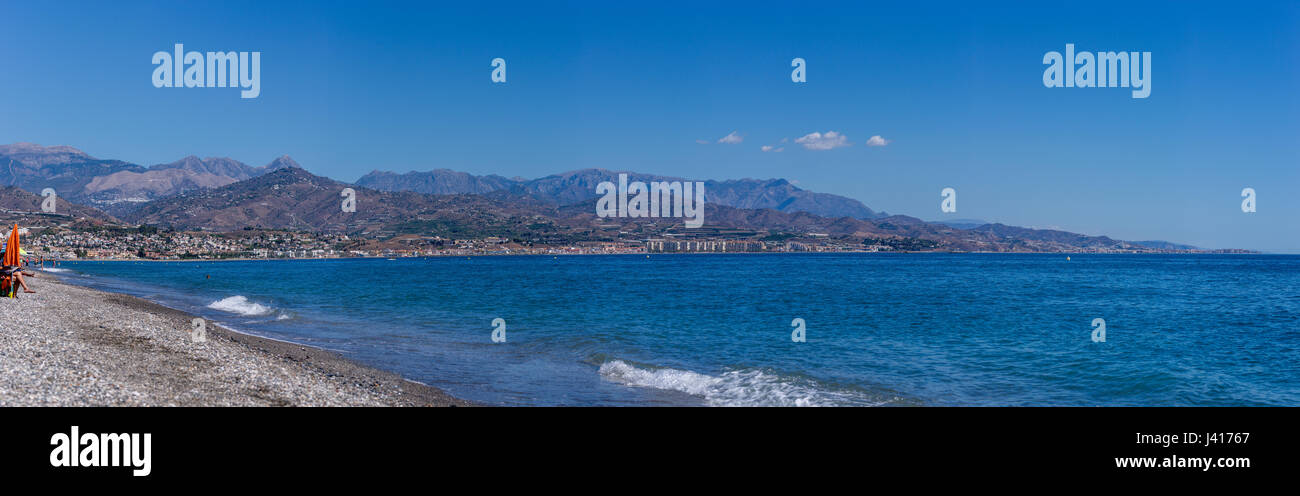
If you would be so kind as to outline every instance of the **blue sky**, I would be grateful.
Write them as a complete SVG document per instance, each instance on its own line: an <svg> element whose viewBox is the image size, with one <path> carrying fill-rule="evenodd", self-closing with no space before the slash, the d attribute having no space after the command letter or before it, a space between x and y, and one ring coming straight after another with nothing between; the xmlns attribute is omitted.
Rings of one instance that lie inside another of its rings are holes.
<svg viewBox="0 0 1300 496"><path fill-rule="evenodd" d="M593 166L706 179L784 177L805 188L857 198L872 208L928 219L973 218L1138 240L1161 239L1204 246L1300 252L1300 96L1300 4L1292 2L1238 4L1090 2L1084 7L1019 3L975 7L962 3L659 3L641 8L593 3L442 5L346 2L24 3L9 5L0 34L0 141L73 145L93 155L151 165L190 155L231 157L257 166L288 153L313 172L349 182L372 170L426 170L443 167L480 174L533 177ZM199 51L261 51L261 96L247 101L230 88L154 88L151 55L179 43ZM1133 100L1126 88L1045 88L1043 54L1063 50L1067 42L1084 51L1152 51L1152 96ZM810 133L830 131L846 136L849 147L812 151L794 141ZM958 213L941 214L939 192L947 186L958 190ZM1240 192L1246 186L1258 190L1258 212L1242 214ZM790 82L790 60L807 59L808 82ZM506 58L508 82L492 84L490 60ZM733 131L744 138L737 145L716 142ZM887 146L866 146L875 134L889 141Z"/></svg>

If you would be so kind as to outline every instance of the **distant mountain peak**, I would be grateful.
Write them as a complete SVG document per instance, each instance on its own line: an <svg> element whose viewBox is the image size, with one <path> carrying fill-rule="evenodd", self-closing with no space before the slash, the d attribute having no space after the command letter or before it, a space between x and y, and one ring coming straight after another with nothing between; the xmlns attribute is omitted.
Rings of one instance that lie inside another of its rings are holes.
<svg viewBox="0 0 1300 496"><path fill-rule="evenodd" d="M264 177L273 178L283 178L295 181L314 180L318 179L325 180L330 179L312 174L299 166L293 165L294 166L286 165L271 170L264 175Z"/></svg>
<svg viewBox="0 0 1300 496"><path fill-rule="evenodd" d="M301 165L294 160L288 154L278 157L268 164L265 168L269 170L273 170L283 168L301 168Z"/></svg>
<svg viewBox="0 0 1300 496"><path fill-rule="evenodd" d="M151 167L156 169L173 168L177 168L196 171L202 171L206 170L206 165L204 160L194 155L188 155L170 163L155 165L157 166Z"/></svg>
<svg viewBox="0 0 1300 496"><path fill-rule="evenodd" d="M10 160L29 167L37 168L52 164L71 163L82 163L95 161L95 158L76 148L62 145L50 146L43 146L38 144L26 142L20 142L7 145L0 145L0 154Z"/></svg>

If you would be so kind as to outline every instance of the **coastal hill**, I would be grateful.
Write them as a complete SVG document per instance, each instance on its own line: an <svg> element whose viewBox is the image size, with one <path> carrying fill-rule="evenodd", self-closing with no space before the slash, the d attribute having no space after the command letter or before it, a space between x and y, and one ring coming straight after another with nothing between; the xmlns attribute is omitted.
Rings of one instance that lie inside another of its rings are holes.
<svg viewBox="0 0 1300 496"><path fill-rule="evenodd" d="M88 219L111 223L119 222L113 216L94 208L84 206L69 202L60 197L56 199L55 214L44 213L40 207L45 198L14 186L0 187L0 209L7 213L17 215L45 217L52 223L56 223L61 216L63 220L72 219Z"/></svg>
<svg viewBox="0 0 1300 496"><path fill-rule="evenodd" d="M147 203L126 218L132 222L178 229L233 231L245 228L295 230L377 236L417 233L429 235L457 236L526 235L531 231L554 231L551 208L526 201L501 203L480 195L428 195L411 192L386 192L352 185L315 175L296 167L287 167L247 180L220 187L191 191ZM350 187L356 192L356 212L344 212L342 191Z"/></svg>
<svg viewBox="0 0 1300 496"><path fill-rule="evenodd" d="M528 195L540 201L561 205L579 203L596 197L595 188L601 181L617 182L619 173L628 173L628 181L689 181L684 178L599 169L582 169L529 180L508 179L497 175L479 176L443 169L428 172L411 172L403 174L374 171L357 180L358 185L385 191L410 191L429 194L480 194L503 190L514 190L517 194ZM715 204L746 209L770 209L785 212L806 212L825 217L850 217L860 219L874 219L888 215L876 212L856 200L841 196L804 190L783 179L741 179L723 181L705 180L706 201Z"/></svg>
<svg viewBox="0 0 1300 496"><path fill-rule="evenodd" d="M976 229L961 229L902 215L866 220L848 217L830 218L813 215L806 212L782 212L769 209L743 209L705 203L705 227L763 232L773 237L813 237L824 236L855 240L863 245L906 246L917 249L935 249L965 251L1015 252L1122 251L1166 251L1196 250L1196 247L1174 248L1150 246L1098 236L1091 236L1055 230L1021 228L996 224L982 226ZM570 225L580 218L598 224L616 224L618 230L625 232L644 231L644 226L664 223L666 219L597 219L594 214L594 201L560 208L559 215ZM692 231L677 224L664 231L678 236L689 235Z"/></svg>

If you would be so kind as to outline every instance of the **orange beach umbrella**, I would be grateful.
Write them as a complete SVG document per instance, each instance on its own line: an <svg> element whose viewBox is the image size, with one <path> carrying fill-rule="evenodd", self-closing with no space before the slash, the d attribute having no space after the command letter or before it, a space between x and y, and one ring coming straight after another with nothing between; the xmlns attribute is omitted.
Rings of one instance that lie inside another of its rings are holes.
<svg viewBox="0 0 1300 496"><path fill-rule="evenodd" d="M15 224L8 238L4 255L3 265L8 266L16 266L20 265L20 250L18 226Z"/></svg>

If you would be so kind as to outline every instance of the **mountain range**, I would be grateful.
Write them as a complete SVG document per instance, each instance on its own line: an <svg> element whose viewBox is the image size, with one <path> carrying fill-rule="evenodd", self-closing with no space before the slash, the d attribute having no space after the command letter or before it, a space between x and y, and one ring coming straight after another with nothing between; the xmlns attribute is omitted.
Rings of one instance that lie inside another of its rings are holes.
<svg viewBox="0 0 1300 496"><path fill-rule="evenodd" d="M526 235L529 225L549 223L553 209L525 201L500 202L481 195L430 195L412 192L386 192L352 185L312 174L299 167L286 167L246 180L219 187L186 192L146 203L126 217L131 222L180 229L232 231L244 228L287 229L320 232L336 232L363 235L393 234L414 232L412 226L424 224L451 227L431 234L453 235ZM355 212L343 212L341 191L353 187L357 201Z"/></svg>
<svg viewBox="0 0 1300 496"><path fill-rule="evenodd" d="M72 147L62 146L45 147L30 143L18 143L10 145L0 145L0 185L17 186L29 191L38 192L47 187L53 188L60 197L74 202L96 207L110 213L121 216L129 212L138 204L188 191L222 186L255 177L280 168L300 166L288 156L283 156L262 167L253 167L233 159L216 157L204 159L189 156L173 162L146 167L118 160L100 160Z"/></svg>
<svg viewBox="0 0 1300 496"><path fill-rule="evenodd" d="M433 236L455 239L495 236L538 243L563 243L587 241L612 241L627 233L637 238L687 235L691 232L742 232L754 237L782 233L792 236L833 236L869 244L902 239L922 240L944 249L966 251L1015 251L1144 250L1149 247L1105 237L991 224L972 229L961 229L899 215L866 220L849 217L830 218L803 212L783 212L771 209L748 209L710 203L705 204L706 231L684 230L679 219L653 218L600 218L595 215L595 197L565 205L518 187L481 194L430 195L408 191L380 191L313 175L301 168L285 168L251 179L216 188L203 189L149 202L127 219L133 222L173 228L230 231L247 227L345 233L384 240L406 235ZM352 187L356 194L356 212L343 212L340 191Z"/></svg>
<svg viewBox="0 0 1300 496"><path fill-rule="evenodd" d="M361 177L355 184L383 191L410 191L428 194L481 194L504 190L512 190L555 205L567 205L596 198L596 185L604 181L617 182L619 174L628 174L628 181L690 181L684 178L599 169L582 169L530 180L510 179L495 175L480 176L444 169L438 169L428 172L411 172L403 174L375 171ZM874 211L855 199L804 190L783 179L741 179L723 181L705 180L706 201L714 204L747 209L770 209L785 212L806 212L825 217L851 217L861 219L871 219L889 216Z"/></svg>
<svg viewBox="0 0 1300 496"><path fill-rule="evenodd" d="M203 159L193 156L188 156L174 162L152 166L143 171L125 170L102 176L97 176L84 186L82 192L72 192L77 199L85 198L92 204L114 205L124 202L140 203L198 189L217 187L260 176L276 169L301 167L288 156L283 156L262 167L254 167L232 159L219 157Z"/></svg>
<svg viewBox="0 0 1300 496"><path fill-rule="evenodd" d="M0 147L0 183L11 184L0 197L0 207L39 210L40 197L31 194L45 187L55 187L61 199L89 205L60 204L60 210L83 217L179 229L226 231L255 228L334 232L383 239L404 236L442 237L455 239L495 236L541 243L555 243L741 232L753 239L832 236L843 241L890 245L906 239L905 245L964 251L1191 250L1195 248L1166 242L1130 242L1061 231L1023 228L979 221L928 222L911 217L876 212L855 199L804 190L783 179L706 180L705 231L683 230L680 218L598 218L595 213L597 183L616 180L620 172L602 169L584 169L532 179L479 176L445 169L401 174L375 171L350 184L311 174L286 155L258 168L232 159L187 157L174 162L145 167L118 160L101 160L67 146L47 147L22 143ZM683 181L687 179L624 171L631 181ZM348 187L356 191L356 212L343 212L341 192Z"/></svg>

